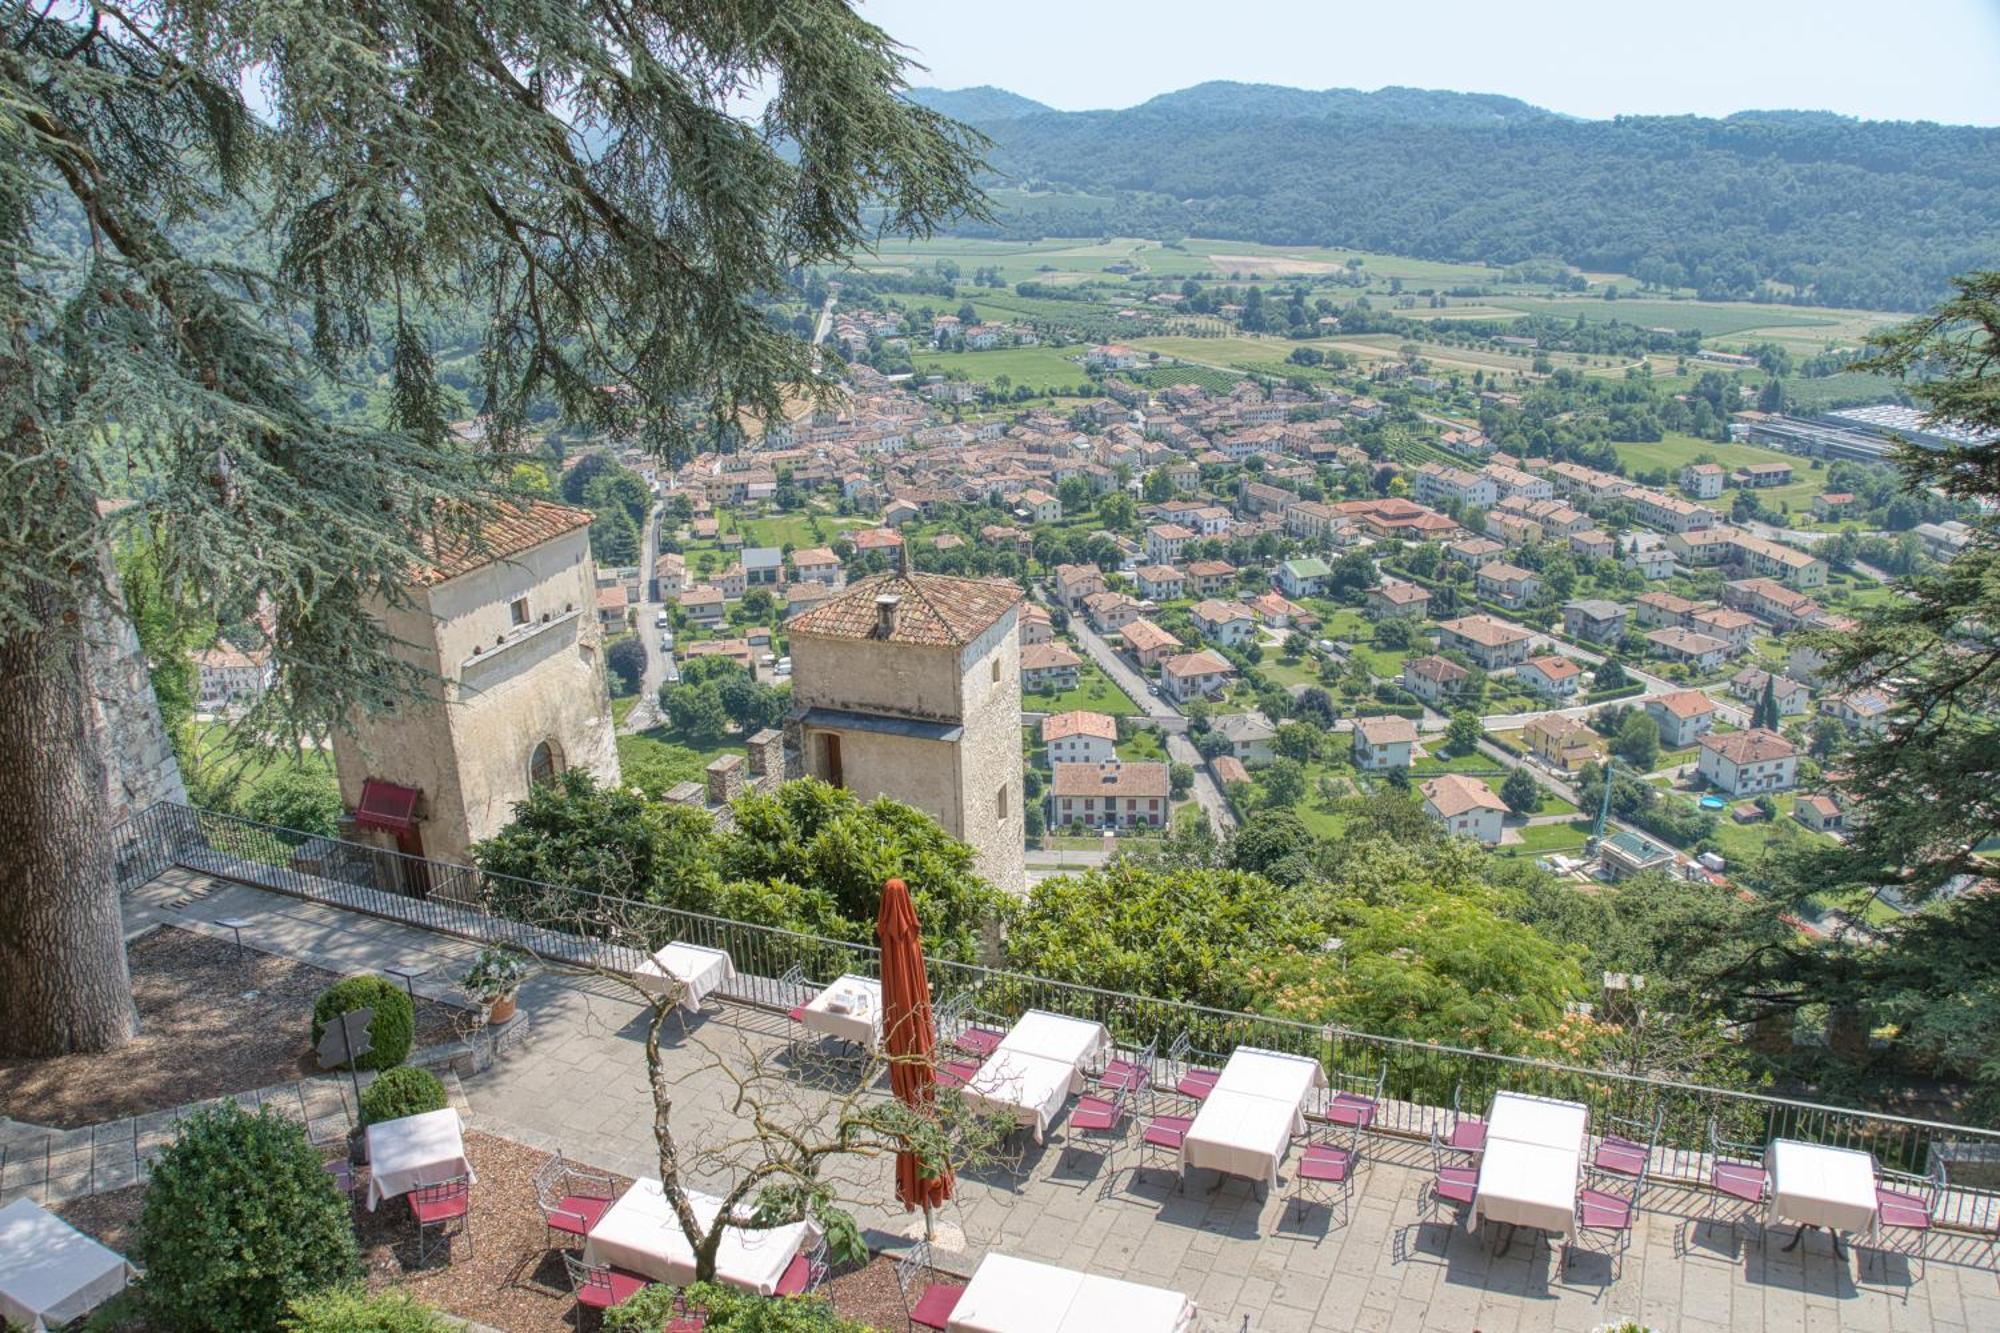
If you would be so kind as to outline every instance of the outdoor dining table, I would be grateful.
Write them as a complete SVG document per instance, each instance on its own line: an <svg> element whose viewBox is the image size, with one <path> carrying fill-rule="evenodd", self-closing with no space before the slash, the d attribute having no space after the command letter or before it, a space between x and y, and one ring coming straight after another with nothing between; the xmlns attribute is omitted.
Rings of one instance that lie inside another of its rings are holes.
<svg viewBox="0 0 2000 1333"><path fill-rule="evenodd" d="M728 953L722 950L676 942L656 952L634 972L634 981L643 989L654 994L668 994L677 984L681 989L679 1005L690 1012L698 1012L707 996L736 977L736 970Z"/></svg>
<svg viewBox="0 0 2000 1333"><path fill-rule="evenodd" d="M1181 1168L1202 1167L1276 1185L1281 1164L1295 1135L1305 1132L1304 1102L1311 1091L1329 1085L1320 1063L1310 1058L1241 1046L1233 1052L1183 1138L1180 1154Z"/></svg>
<svg viewBox="0 0 2000 1333"><path fill-rule="evenodd" d="M1501 1254L1511 1247L1515 1230L1525 1225L1564 1239L1572 1233L1589 1116L1588 1108L1577 1103L1500 1091L1492 1102L1473 1206L1468 1215L1468 1227L1476 1232L1486 1220L1507 1224L1508 1230Z"/></svg>
<svg viewBox="0 0 2000 1333"><path fill-rule="evenodd" d="M612 1266L678 1287L695 1281L696 1257L658 1179L641 1177L624 1193L586 1235L583 1257L587 1264ZM725 1229L716 1257L716 1280L770 1297L796 1255L819 1236L818 1224L809 1220L764 1230ZM695 1190L686 1194L700 1226L706 1230L721 1212L721 1200Z"/></svg>
<svg viewBox="0 0 2000 1333"><path fill-rule="evenodd" d="M1836 1256L1842 1255L1839 1232L1864 1233L1874 1226L1877 1210L1875 1161L1869 1153L1786 1139L1775 1139L1767 1146L1765 1164L1771 1182L1767 1224L1787 1221L1799 1224L1798 1232L1784 1250L1788 1253L1799 1246L1807 1230L1818 1226L1828 1231Z"/></svg>
<svg viewBox="0 0 2000 1333"><path fill-rule="evenodd" d="M1000 1113L1012 1113L1020 1123L1031 1128L1037 1143L1044 1142L1049 1124L1058 1116L1067 1097L1086 1088L1089 1069L1103 1059L1111 1049L1110 1035L1101 1023L1033 1009L1016 1022L961 1091L964 1100Z"/></svg>
<svg viewBox="0 0 2000 1333"><path fill-rule="evenodd" d="M950 1316L947 1333L1098 1333L1115 1328L1123 1333L1192 1333L1197 1316L1197 1306L1181 1292L1064 1269L1058 1266L990 1252L978 1267Z"/></svg>
<svg viewBox="0 0 2000 1333"><path fill-rule="evenodd" d="M60 1326L82 1318L123 1289L138 1270L125 1259L24 1196L0 1209L0 1316L9 1328L20 1327L40 1333L52 1324Z"/></svg>
<svg viewBox="0 0 2000 1333"><path fill-rule="evenodd" d="M805 1006L801 1015L802 1025L808 1030L873 1051L879 1046L882 1033L881 985L880 980L849 974L840 977Z"/></svg>
<svg viewBox="0 0 2000 1333"><path fill-rule="evenodd" d="M381 1201L404 1195L424 1186L440 1184L461 1176L476 1180L463 1145L462 1122L456 1109L448 1108L373 1124L365 1131L370 1171L367 1203L373 1212Z"/></svg>

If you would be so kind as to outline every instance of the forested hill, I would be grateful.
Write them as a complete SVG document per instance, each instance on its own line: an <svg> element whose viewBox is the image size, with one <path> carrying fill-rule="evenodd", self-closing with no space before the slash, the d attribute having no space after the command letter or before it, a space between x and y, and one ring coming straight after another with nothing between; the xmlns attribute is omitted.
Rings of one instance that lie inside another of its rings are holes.
<svg viewBox="0 0 2000 1333"><path fill-rule="evenodd" d="M1289 244L1346 246L1431 258L1511 263L1541 257L1698 289L1715 298L1769 297L1889 309L1923 308L1944 293L1949 275L2000 264L2000 130L1915 123L1861 122L1817 113L1749 112L1728 118L1640 117L1580 122L1507 99L1403 89L1316 92L1212 83L1120 111L1063 113L1004 104L1000 115L963 111L949 97L923 99L967 118L994 139L990 161L1005 182L1056 192L1003 208L997 231L1012 236L1125 234L1164 238L1188 235Z"/></svg>

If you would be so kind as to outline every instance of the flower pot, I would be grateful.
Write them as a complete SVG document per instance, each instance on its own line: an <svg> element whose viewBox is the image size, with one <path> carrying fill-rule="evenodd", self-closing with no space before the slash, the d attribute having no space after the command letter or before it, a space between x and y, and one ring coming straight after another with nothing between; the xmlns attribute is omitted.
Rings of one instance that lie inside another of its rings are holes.
<svg viewBox="0 0 2000 1333"><path fill-rule="evenodd" d="M510 994L496 999L491 1002L488 1009L488 1022L495 1025L506 1022L514 1016L517 1008L516 997Z"/></svg>

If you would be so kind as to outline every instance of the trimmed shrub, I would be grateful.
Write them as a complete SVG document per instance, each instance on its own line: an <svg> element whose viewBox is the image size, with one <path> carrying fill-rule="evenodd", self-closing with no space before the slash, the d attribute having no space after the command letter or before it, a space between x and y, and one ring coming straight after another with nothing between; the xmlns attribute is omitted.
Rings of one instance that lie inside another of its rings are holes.
<svg viewBox="0 0 2000 1333"><path fill-rule="evenodd" d="M386 1070L401 1064L407 1058L414 1038L414 1015L412 1001L402 986L380 975L364 974L341 979L321 994L315 1002L311 1041L317 1048L328 1023L341 1014L364 1008L374 1010L370 1026L371 1049L352 1063L361 1070Z"/></svg>
<svg viewBox="0 0 2000 1333"><path fill-rule="evenodd" d="M347 1285L320 1291L293 1301L281 1327L282 1333L449 1333L457 1326L401 1290L390 1289L370 1294L364 1285Z"/></svg>
<svg viewBox="0 0 2000 1333"><path fill-rule="evenodd" d="M323 1288L358 1279L363 1271L348 1206L299 1124L266 1107L254 1116L232 1101L193 1114L153 1166L137 1231L136 1256L147 1271L143 1286L148 1323L164 1329L260 1333L275 1327L289 1302Z"/></svg>
<svg viewBox="0 0 2000 1333"><path fill-rule="evenodd" d="M707 1309L707 1333L870 1333L871 1326L838 1316L828 1301L816 1296L772 1298L715 1283L696 1283L680 1290L655 1283L603 1314L602 1327L605 1333L655 1333L672 1315L676 1295Z"/></svg>
<svg viewBox="0 0 2000 1333"><path fill-rule="evenodd" d="M377 1123L442 1109L448 1105L448 1098L442 1083L427 1070L413 1066L400 1066L383 1073L363 1091L360 1098L361 1122L363 1127Z"/></svg>

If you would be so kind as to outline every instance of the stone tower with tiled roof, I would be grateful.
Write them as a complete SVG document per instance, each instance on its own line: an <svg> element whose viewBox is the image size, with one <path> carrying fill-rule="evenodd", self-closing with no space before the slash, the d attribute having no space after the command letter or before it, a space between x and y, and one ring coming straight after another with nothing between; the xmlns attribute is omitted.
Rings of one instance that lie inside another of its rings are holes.
<svg viewBox="0 0 2000 1333"><path fill-rule="evenodd" d="M435 859L466 862L470 844L499 832L537 780L569 768L584 769L605 782L616 782L619 770L606 685L594 568L588 545L589 511L541 501L502 506L483 522L476 541L449 531L425 535L426 562L412 571L403 605L380 608L384 626L403 645L398 652L433 677L426 697L353 717L351 731L335 731L333 750L341 797L353 835Z"/></svg>
<svg viewBox="0 0 2000 1333"><path fill-rule="evenodd" d="M793 666L794 712L786 730L804 773L848 788L864 799L887 796L926 811L975 850L978 873L1010 892L1025 890L1020 654L1016 629L1022 591L1011 583L904 571L864 579L787 623Z"/></svg>

